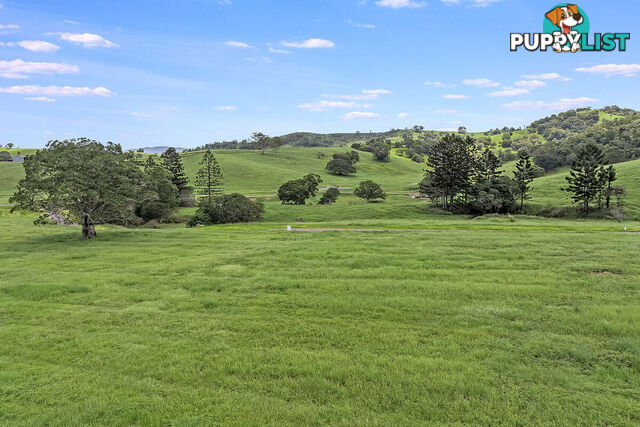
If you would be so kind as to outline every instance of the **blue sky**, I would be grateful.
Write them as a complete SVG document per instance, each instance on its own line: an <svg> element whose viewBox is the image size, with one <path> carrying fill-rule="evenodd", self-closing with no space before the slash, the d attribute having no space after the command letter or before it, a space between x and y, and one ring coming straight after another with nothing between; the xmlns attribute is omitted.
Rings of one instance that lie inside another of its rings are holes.
<svg viewBox="0 0 640 427"><path fill-rule="evenodd" d="M193 146L224 139L243 139L255 130L275 135L296 131L329 132L383 130L420 124L430 129L449 129L464 125L473 131L505 126L520 126L551 113L588 104L595 107L614 104L639 109L640 51L634 38L640 6L636 0L621 0L613 4L592 0L578 2L591 19L591 32L631 32L627 52L597 53L509 52L510 32L541 32L544 14L557 3L517 0L211 0L59 1L0 0L0 143L13 142L20 147L41 147L49 140L82 136L119 142L126 148L157 145Z"/></svg>

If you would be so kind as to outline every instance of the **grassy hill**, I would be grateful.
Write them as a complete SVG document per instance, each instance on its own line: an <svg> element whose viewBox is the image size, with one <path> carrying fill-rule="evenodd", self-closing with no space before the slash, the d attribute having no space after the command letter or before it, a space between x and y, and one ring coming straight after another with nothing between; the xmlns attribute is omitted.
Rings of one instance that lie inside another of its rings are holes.
<svg viewBox="0 0 640 427"><path fill-rule="evenodd" d="M324 169L333 153L349 151L344 148L307 148L286 146L276 151L268 151L263 155L256 151L242 150L216 150L214 153L223 170L226 192L239 192L245 194L275 194L280 185L288 180L299 178L309 173L318 173L323 179L322 188L331 185L354 188L360 181L371 179L379 183L387 192L406 192L415 187L424 175L424 166L404 158L392 155L389 162L374 161L370 153L360 152L360 161L356 164L357 174L345 177L334 176L327 173ZM193 181L203 152L190 152L183 155L185 170L189 178ZM324 153L326 157L318 158L317 153Z"/></svg>
<svg viewBox="0 0 640 427"><path fill-rule="evenodd" d="M538 205L569 206L571 202L569 193L562 191L561 188L566 188L567 184L565 177L569 175L566 169L557 173L549 175L536 179L533 183L534 190L532 194L533 198L530 202ZM613 185L625 187L627 191L626 204L626 210L633 215L636 219L640 218L640 160L637 160L614 165L617 172L618 179Z"/></svg>

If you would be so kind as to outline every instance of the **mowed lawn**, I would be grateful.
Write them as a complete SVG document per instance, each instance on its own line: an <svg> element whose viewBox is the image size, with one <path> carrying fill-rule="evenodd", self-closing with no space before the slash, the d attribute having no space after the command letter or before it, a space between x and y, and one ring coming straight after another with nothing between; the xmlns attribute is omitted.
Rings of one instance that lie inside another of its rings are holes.
<svg viewBox="0 0 640 427"><path fill-rule="evenodd" d="M267 228L229 227L142 229L99 228L99 239L82 242L77 228L31 226L32 217L4 216L0 247L0 424L72 425L99 424L207 425L212 424L358 424L475 423L492 424L619 425L640 423L640 236L630 233L527 230L469 230L299 233Z"/></svg>

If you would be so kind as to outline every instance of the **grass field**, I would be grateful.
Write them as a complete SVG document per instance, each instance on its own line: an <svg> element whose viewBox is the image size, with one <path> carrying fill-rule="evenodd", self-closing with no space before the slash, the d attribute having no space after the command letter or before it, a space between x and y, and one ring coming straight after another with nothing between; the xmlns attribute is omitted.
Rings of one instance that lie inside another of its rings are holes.
<svg viewBox="0 0 640 427"><path fill-rule="evenodd" d="M278 225L125 230L117 227L99 227L99 239L82 242L77 228L31 225L32 218L5 214L0 219L9 232L0 234L0 423L48 425L91 424L376 424L465 423L622 425L640 423L640 268L638 235L618 232L574 232L570 222L520 218L515 224L490 218L475 221L447 218L422 223L423 228L447 224L448 230L426 231L287 233Z"/></svg>

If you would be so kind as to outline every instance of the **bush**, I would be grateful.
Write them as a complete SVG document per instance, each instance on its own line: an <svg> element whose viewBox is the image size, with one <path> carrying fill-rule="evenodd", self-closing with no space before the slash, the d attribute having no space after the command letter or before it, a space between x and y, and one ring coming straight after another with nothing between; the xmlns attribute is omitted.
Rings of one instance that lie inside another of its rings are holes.
<svg viewBox="0 0 640 427"><path fill-rule="evenodd" d="M262 218L264 211L263 203L252 201L240 194L234 194L208 197L203 199L199 202L197 211L189 220L187 224L190 228L197 225L206 225L258 221Z"/></svg>
<svg viewBox="0 0 640 427"><path fill-rule="evenodd" d="M323 195L319 202L319 204L326 205L335 203L337 201L339 194L340 196L340 191L336 188L331 187Z"/></svg>
<svg viewBox="0 0 640 427"><path fill-rule="evenodd" d="M360 198L366 199L368 203L376 199L385 199L386 195L380 186L380 185L370 180L366 181L362 181L354 191L354 195Z"/></svg>
<svg viewBox="0 0 640 427"><path fill-rule="evenodd" d="M360 158L359 154L357 151L353 151L353 149L350 154L351 159L351 163L354 164L358 162L359 162Z"/></svg>
<svg viewBox="0 0 640 427"><path fill-rule="evenodd" d="M12 161L12 157L9 152L5 151L0 151L0 161Z"/></svg>
<svg viewBox="0 0 640 427"><path fill-rule="evenodd" d="M340 159L334 159L329 162L326 166L326 171L334 175L344 176L356 173L356 169L351 162L346 160Z"/></svg>
<svg viewBox="0 0 640 427"><path fill-rule="evenodd" d="M325 158L326 156L326 154L322 152L318 152L316 155L317 158L320 159Z"/></svg>
<svg viewBox="0 0 640 427"><path fill-rule="evenodd" d="M352 157L350 153L334 153L333 156L332 156L334 160L339 160L337 159L348 161L349 163L353 163L352 161Z"/></svg>
<svg viewBox="0 0 640 427"><path fill-rule="evenodd" d="M143 203L140 209L139 216L146 221L156 220L156 221L160 222L168 220L171 216L173 212L173 208L169 203L165 203L160 201L148 201Z"/></svg>

